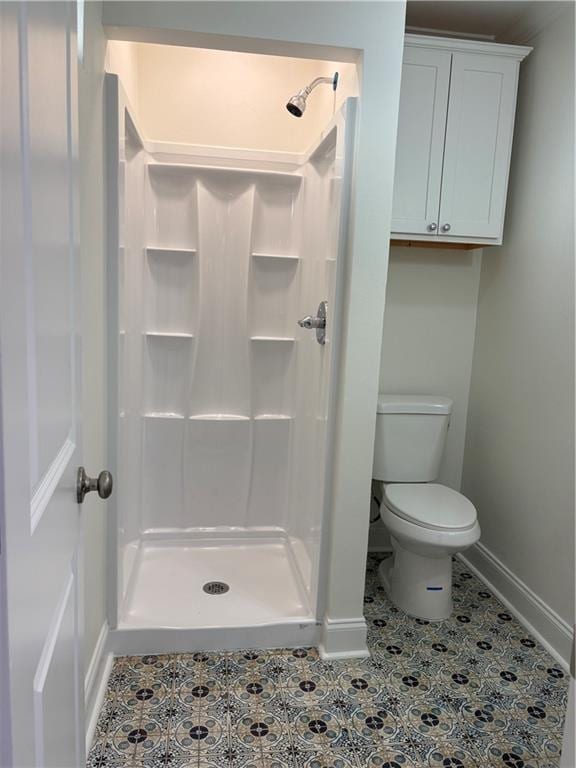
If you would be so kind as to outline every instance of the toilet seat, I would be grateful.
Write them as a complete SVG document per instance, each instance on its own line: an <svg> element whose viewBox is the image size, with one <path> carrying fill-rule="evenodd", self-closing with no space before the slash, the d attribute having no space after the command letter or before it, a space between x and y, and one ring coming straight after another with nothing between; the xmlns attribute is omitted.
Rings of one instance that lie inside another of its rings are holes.
<svg viewBox="0 0 576 768"><path fill-rule="evenodd" d="M393 483L384 486L384 500L386 505L391 512L409 522L420 527L438 531L454 531L469 530L475 526L477 519L477 514L474 505L464 496L456 491L441 484L427 483Z"/></svg>

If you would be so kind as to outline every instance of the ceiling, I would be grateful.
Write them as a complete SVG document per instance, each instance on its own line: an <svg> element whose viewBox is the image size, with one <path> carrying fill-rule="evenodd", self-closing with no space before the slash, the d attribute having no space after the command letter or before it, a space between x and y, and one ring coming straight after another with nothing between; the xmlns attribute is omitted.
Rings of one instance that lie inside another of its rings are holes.
<svg viewBox="0 0 576 768"><path fill-rule="evenodd" d="M497 0L469 1L452 0L441 2L430 0L409 0L407 4L406 26L474 36L501 39L505 34L528 10L530 6L541 3L526 2L522 0L504 1Z"/></svg>

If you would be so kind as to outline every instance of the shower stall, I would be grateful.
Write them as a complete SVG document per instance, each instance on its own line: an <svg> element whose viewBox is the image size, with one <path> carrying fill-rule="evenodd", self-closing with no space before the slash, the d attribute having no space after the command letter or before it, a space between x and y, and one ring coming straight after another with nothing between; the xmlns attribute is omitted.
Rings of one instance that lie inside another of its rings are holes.
<svg viewBox="0 0 576 768"><path fill-rule="evenodd" d="M180 146L159 153L145 138L116 75L107 75L108 233L109 453L116 484L109 522L109 614L114 650L124 652L317 644L324 607L325 568L330 520L331 448L339 363L339 323L345 304L346 234L356 100L348 98L308 152L289 161L270 152L223 152ZM313 328L320 302L326 302L325 338Z"/></svg>

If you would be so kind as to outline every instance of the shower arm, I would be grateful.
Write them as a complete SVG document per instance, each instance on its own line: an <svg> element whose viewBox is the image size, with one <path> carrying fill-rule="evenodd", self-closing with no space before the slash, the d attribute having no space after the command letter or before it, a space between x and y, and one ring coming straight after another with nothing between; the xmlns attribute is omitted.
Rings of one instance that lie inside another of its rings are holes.
<svg viewBox="0 0 576 768"><path fill-rule="evenodd" d="M299 91L297 95L302 97L307 98L312 91L319 85L324 83L332 85L335 91L335 75L330 77L318 77L314 79L311 83L304 88Z"/></svg>

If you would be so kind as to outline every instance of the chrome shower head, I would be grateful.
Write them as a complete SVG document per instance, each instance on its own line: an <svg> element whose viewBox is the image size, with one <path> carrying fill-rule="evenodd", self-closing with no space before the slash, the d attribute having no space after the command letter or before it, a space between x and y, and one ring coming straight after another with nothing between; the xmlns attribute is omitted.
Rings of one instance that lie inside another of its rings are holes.
<svg viewBox="0 0 576 768"><path fill-rule="evenodd" d="M319 77L312 81L309 85L302 89L296 94L289 99L286 105L286 109L295 117L302 117L303 114L306 108L306 100L314 88L320 84L331 84L334 91L336 90L338 82L338 72L335 72L332 77Z"/></svg>
<svg viewBox="0 0 576 768"><path fill-rule="evenodd" d="M291 97L287 103L286 108L290 113L296 117L301 117L305 111L306 105L306 97L301 90L299 93Z"/></svg>

